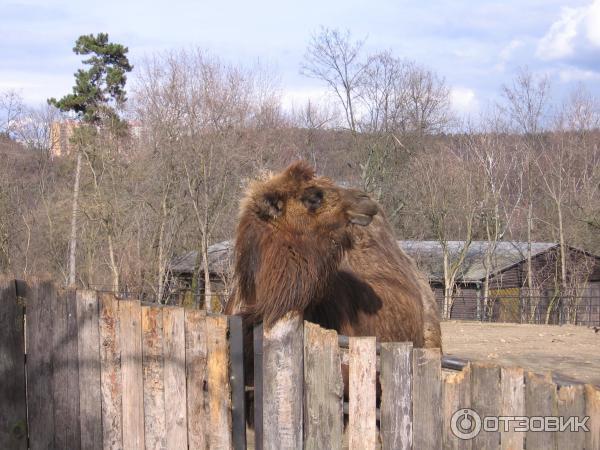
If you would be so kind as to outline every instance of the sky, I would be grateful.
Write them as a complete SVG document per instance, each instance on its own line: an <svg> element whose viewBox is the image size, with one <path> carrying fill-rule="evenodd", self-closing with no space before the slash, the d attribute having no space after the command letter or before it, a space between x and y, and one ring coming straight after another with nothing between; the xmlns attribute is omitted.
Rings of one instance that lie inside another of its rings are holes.
<svg viewBox="0 0 600 450"><path fill-rule="evenodd" d="M519 67L527 67L532 73L549 76L554 94L559 97L582 85L594 95L600 94L600 0L535 0L473 1L461 0L409 1L307 0L292 2L281 0L228 1L140 0L105 0L101 2L30 0L15 2L0 0L0 91L15 90L31 105L42 103L50 96L59 97L71 91L73 74L80 65L80 57L71 53L75 40L81 34L108 32L111 40L128 46L134 67L153 53L174 49L200 47L229 61L250 65L258 63L269 66L276 72L285 105L301 104L309 98L317 100L324 96L325 88L319 81L301 76L299 68L310 38L322 26L347 30L357 39L366 38L364 52L388 50L398 57L410 59L433 70L444 79L450 89L452 105L458 114L469 117L482 113L497 98L502 84L509 84ZM135 80L135 70L129 78Z"/></svg>

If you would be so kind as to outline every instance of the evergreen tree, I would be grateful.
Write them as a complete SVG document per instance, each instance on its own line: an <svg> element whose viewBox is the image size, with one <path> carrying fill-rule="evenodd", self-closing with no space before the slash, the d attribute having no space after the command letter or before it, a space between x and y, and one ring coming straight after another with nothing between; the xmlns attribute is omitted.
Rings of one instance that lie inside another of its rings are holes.
<svg viewBox="0 0 600 450"><path fill-rule="evenodd" d="M59 100L51 97L47 102L63 111L75 112L84 123L93 124L99 124L107 120L118 120L116 109L126 101L126 94L124 89L126 81L126 73L131 71L132 67L127 57L128 48L123 45L109 42L109 36L105 33L99 33L95 35L83 35L78 38L73 51L79 55L91 55L88 59L82 60L83 64L91 66L87 70L79 69L75 74L75 85L71 94L66 95Z"/></svg>

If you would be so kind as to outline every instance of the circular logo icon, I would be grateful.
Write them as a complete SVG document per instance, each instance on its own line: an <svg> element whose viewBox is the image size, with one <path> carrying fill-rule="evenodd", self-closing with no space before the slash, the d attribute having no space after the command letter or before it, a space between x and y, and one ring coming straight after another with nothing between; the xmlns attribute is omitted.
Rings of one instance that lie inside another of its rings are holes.
<svg viewBox="0 0 600 450"><path fill-rule="evenodd" d="M466 408L455 411L451 419L451 429L453 434L457 437L463 440L470 440L477 436L481 430L482 422L478 413L471 409Z"/></svg>

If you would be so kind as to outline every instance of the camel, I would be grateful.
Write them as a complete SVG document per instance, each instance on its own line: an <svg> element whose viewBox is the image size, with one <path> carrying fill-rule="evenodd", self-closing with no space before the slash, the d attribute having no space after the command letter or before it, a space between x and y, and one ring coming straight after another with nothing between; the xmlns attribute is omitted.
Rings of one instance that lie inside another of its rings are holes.
<svg viewBox="0 0 600 450"><path fill-rule="evenodd" d="M325 177L318 177L307 163L300 161L266 180L252 182L241 203L235 243L235 259L234 290L225 309L225 314L239 314L243 316L247 339L252 325L262 321L267 328L291 311L302 313L305 319L349 336L376 336L379 341L412 341L415 347L441 347L439 316L433 294L424 276L418 270L414 262L398 246L382 208L362 191L340 187Z"/></svg>

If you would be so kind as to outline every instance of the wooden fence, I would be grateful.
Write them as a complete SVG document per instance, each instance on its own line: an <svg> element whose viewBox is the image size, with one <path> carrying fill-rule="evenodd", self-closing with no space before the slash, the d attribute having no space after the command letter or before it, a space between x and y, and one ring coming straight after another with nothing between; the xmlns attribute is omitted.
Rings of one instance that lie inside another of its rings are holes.
<svg viewBox="0 0 600 450"><path fill-rule="evenodd" d="M90 291L57 290L50 281L17 282L0 277L0 449L16 449L225 449L246 447L244 375L242 365L242 328L238 318L205 315L204 311L144 304ZM464 365L431 349L413 349L411 343L377 343L372 337L346 338L290 316L267 330L254 329L254 416L256 449L437 449L441 448L496 449L600 449L600 391L596 386L567 383L560 378L486 364L466 364L462 370L449 371L444 368ZM588 416L588 432L520 432L513 428L481 433L471 440L460 440L452 433L452 416L469 408L477 412L481 418L499 416Z"/></svg>

